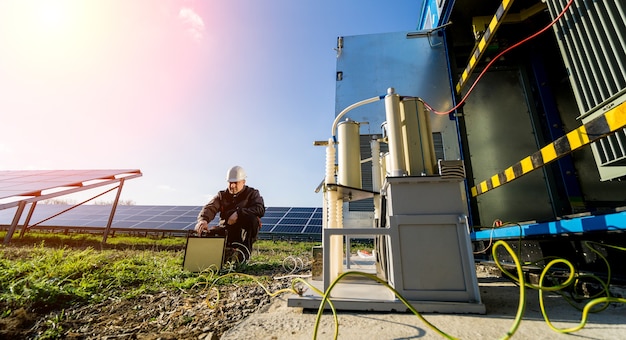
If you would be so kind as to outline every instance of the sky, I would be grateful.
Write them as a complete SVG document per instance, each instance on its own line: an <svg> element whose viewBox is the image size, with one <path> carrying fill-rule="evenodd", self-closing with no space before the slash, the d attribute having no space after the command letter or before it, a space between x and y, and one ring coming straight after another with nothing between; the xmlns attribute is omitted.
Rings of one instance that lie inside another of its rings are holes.
<svg viewBox="0 0 626 340"><path fill-rule="evenodd" d="M336 41L338 36L346 36L416 30L421 9L421 0L376 1L372 0L233 0L223 1L205 0L0 0L0 170L141 169L143 176L124 183L121 199L140 205L203 205L218 191L226 188L226 172L233 165L243 166L247 173L247 184L260 190L267 207L322 207L323 194L313 192L325 176L325 147L313 146L315 140L328 140L335 112Z"/></svg>

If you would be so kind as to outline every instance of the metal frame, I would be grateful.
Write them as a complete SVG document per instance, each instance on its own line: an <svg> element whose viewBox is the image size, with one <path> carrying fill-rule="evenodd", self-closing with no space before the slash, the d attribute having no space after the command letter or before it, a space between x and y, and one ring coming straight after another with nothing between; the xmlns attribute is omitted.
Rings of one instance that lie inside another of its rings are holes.
<svg viewBox="0 0 626 340"><path fill-rule="evenodd" d="M588 215L575 217L554 221L539 223L516 224L511 226L488 229L472 232L470 235L472 241L483 241L501 239L514 239L532 237L563 235L583 234L596 231L609 232L626 232L626 211L616 212L616 213L601 215Z"/></svg>
<svg viewBox="0 0 626 340"><path fill-rule="evenodd" d="M31 204L28 214L22 228L22 235L27 228L37 203L39 201L87 190L107 185L119 183L116 197L112 207L107 225L104 232L103 243L105 243L111 226L124 181L128 179L136 178L142 176L141 170L85 170L79 181L73 180L59 184L47 186L43 184L36 190L31 190L1 197L0 199L14 200L0 205L0 209L5 209L17 207L17 209L10 227L4 239L4 245L9 244L18 225L23 212L27 204ZM21 173L26 176L35 174L58 173L61 179L65 175L74 174L78 171L66 170L59 170L50 172L32 171L19 171L15 173L19 174ZM9 173L9 171L0 171L0 174L4 174ZM51 192L47 194L42 193L47 190ZM93 181L99 181L94 183L84 184ZM80 204L84 203L98 196L98 195ZM99 176L95 172L101 173Z"/></svg>

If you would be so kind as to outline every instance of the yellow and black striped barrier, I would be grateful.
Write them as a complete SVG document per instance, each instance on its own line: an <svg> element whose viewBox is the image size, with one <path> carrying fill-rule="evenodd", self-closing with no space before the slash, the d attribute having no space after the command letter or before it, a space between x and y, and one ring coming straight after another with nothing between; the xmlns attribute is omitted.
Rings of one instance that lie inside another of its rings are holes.
<svg viewBox="0 0 626 340"><path fill-rule="evenodd" d="M488 191L510 182L520 177L578 149L585 145L593 142L626 126L626 101L600 116L559 138L550 144L503 171L499 173L471 188L472 197L475 197Z"/></svg>
<svg viewBox="0 0 626 340"><path fill-rule="evenodd" d="M476 65L484 53L490 42L494 36L496 30L503 20L506 14L510 8L514 0L503 0L482 36L480 40L475 46L473 50L468 64L463 72L459 81L456 86L456 90L457 94L461 93L461 90L468 80Z"/></svg>

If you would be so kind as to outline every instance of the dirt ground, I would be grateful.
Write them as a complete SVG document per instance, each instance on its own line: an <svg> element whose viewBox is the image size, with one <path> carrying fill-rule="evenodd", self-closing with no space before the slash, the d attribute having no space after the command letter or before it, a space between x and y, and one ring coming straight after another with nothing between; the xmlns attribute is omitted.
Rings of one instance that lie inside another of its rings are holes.
<svg viewBox="0 0 626 340"><path fill-rule="evenodd" d="M191 294L187 292L164 292L150 295L146 294L133 299L119 299L103 302L95 305L77 306L60 311L56 310L45 313L22 310L14 311L9 318L0 318L0 339L31 339L46 338L50 334L57 334L59 339L177 339L217 339L228 329L271 302L271 298L259 285L242 287L231 286L220 290L220 297L217 306L209 306L215 301L216 295L208 291L202 291L198 294ZM281 280L273 283L268 289L274 291L289 287L291 283L286 280Z"/></svg>
<svg viewBox="0 0 626 340"><path fill-rule="evenodd" d="M244 287L231 286L222 290L218 306L212 309L208 304L213 298L210 292L165 292L141 296L130 300L118 299L87 306L77 306L60 311L37 313L23 310L15 311L7 318L0 318L0 339L37 339L53 333L64 339L209 339L310 339L314 337L317 311L287 306L288 294L271 298L260 286ZM519 300L519 288L489 271L478 270L481 298L488 312L483 315L461 314L425 314L425 319L451 337L466 339L494 339L506 336L513 323ZM444 338L411 313L354 312L340 311L338 315L339 325L339 339L433 339ZM614 304L602 312L590 315L585 327L573 335L581 339L626 339L626 305ZM561 334L551 330L541 315L537 291L527 289L526 306L523 320L513 338L524 339L572 339L572 335ZM549 315L556 327L567 328L579 325L582 313L568 304L560 297L551 296L545 300ZM332 315L326 312L321 318L317 334L317 339L333 339L335 326ZM285 278L274 282L268 289L274 291L291 286L291 279Z"/></svg>

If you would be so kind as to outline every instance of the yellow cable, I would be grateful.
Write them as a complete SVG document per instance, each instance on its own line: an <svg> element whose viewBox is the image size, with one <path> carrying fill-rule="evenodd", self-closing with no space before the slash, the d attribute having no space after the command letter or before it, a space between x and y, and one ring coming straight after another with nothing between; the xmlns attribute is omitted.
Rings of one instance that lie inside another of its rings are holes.
<svg viewBox="0 0 626 340"><path fill-rule="evenodd" d="M345 272L341 274L331 283L326 292L322 294L323 296L318 312L316 321L315 330L313 338L316 339L318 326L324 307L325 303L331 301L329 298L331 292L335 285L343 278L350 275L367 277L380 283L392 291L398 299L402 301L406 307L410 310L422 321L429 327L439 334L449 339L457 339L442 331L422 317L420 313L403 297L392 287L385 281L372 274L355 271L351 271L349 272ZM336 331L335 340L338 335ZM335 314L334 310L332 314ZM338 332L338 326L336 328Z"/></svg>
<svg viewBox="0 0 626 340"><path fill-rule="evenodd" d="M583 243L601 258L607 266L607 283L593 275L585 275L577 274L573 264L566 259L554 258L542 269L538 285L533 285L525 281L522 265L517 254L513 250L504 240L498 240L493 244L492 253L496 265L504 275L510 278L519 285L520 295L517 312L511 327L501 339L510 339L515 333L521 323L525 309L525 288L538 289L541 312L550 329L560 333L569 333L577 331L583 328L587 322L587 318L593 307L599 304L604 304L603 310L611 303L626 303L626 299L607 296L595 297L584 306L580 322L577 326L563 329L555 327L550 320L547 314L544 303L544 292L558 292L583 278L592 278L605 288L601 291L610 296L608 289L610 282L611 272L609 263L603 255L590 245L595 243L604 247L609 247L626 252L626 248L587 241ZM313 339L317 339L317 335L322 314L327 302L331 310L335 326L334 333L334 339L338 339L339 331L339 324L337 312L330 297L332 289L344 278L348 276L362 276L373 280L381 284L393 292L396 297L415 315L430 328L440 335L448 339L457 339L441 330L424 318L407 300L385 281L373 274L355 271L345 272L339 275L330 285L327 290L323 292L304 279L299 277L292 280L291 287L272 292L256 277L248 274L231 272L214 278L217 272L214 268L205 271L202 275L206 280L207 289L216 291L216 296L214 304L209 301L211 295L207 293L207 305L211 308L215 308L220 297L219 290L214 286L220 280L232 276L249 278L258 284L271 298L284 293L302 294L304 290L295 286L299 283L304 285L322 297L315 323ZM564 282L549 286L544 286L544 281L549 274L550 269L557 264L565 264L569 269L569 275ZM498 258L497 247L504 247L511 257L515 265L517 277L504 269ZM547 260L547 258L537 261L538 262Z"/></svg>
<svg viewBox="0 0 626 340"><path fill-rule="evenodd" d="M519 284L520 290L520 296L519 300L517 313L513 324L507 333L500 339L510 339L517 330L521 322L524 313L525 307L525 283L524 276L521 265L519 259L515 253L507 243L499 239L494 245L492 249L492 253L494 260L496 264L502 272L506 272L508 275L508 272L503 269L498 260L496 250L499 246L503 246L511 256L516 266L518 276L516 280ZM512 275L510 277L515 279Z"/></svg>

